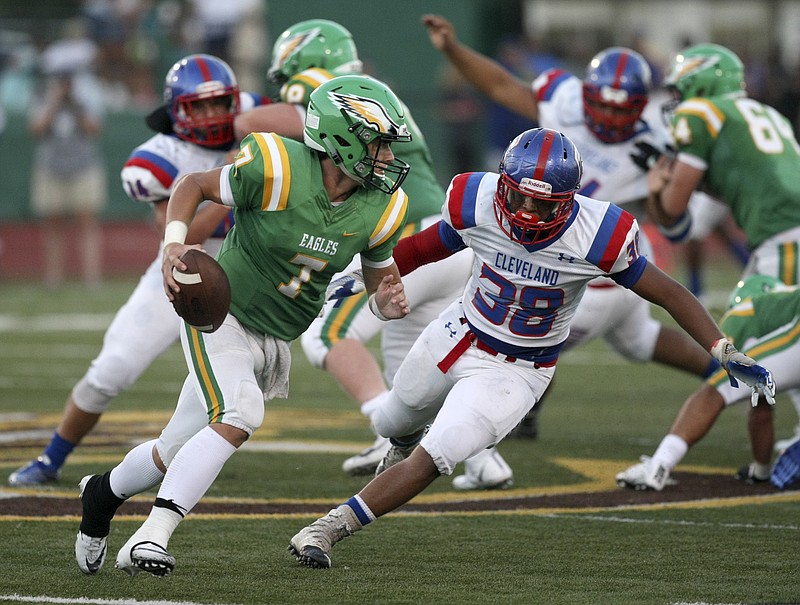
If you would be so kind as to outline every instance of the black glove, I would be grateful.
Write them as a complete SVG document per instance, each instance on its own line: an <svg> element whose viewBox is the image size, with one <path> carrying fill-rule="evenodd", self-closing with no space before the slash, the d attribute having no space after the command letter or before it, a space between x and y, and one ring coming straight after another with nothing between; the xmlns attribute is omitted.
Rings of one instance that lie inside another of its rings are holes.
<svg viewBox="0 0 800 605"><path fill-rule="evenodd" d="M661 156L663 152L654 146L646 142L638 142L633 145L637 148L637 151L629 154L629 156L636 165L645 172L648 172Z"/></svg>

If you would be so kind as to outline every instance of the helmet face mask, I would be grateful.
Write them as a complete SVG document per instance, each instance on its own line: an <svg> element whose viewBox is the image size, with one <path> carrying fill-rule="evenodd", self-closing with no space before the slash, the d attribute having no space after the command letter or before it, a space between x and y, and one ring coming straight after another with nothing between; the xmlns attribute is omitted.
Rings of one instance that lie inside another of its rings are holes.
<svg viewBox="0 0 800 605"><path fill-rule="evenodd" d="M234 117L240 112L239 99L239 88L232 70L224 61L209 55L196 54L183 58L172 67L166 76L164 98L174 133L182 139L204 147L215 148L226 148L234 142Z"/></svg>
<svg viewBox="0 0 800 605"><path fill-rule="evenodd" d="M636 126L648 101L648 94L651 87L651 70L645 59L638 53L630 49L619 47L612 47L601 52L590 61L583 84L584 118L588 127L597 138L605 143L616 143L628 140L635 134Z"/></svg>
<svg viewBox="0 0 800 605"><path fill-rule="evenodd" d="M536 128L522 133L511 142L504 153L500 166L500 174L494 200L495 215L500 228L511 240L521 244L536 244L545 243L559 236L571 216L575 193L579 189L582 172L582 162L578 150L566 136L550 129Z"/></svg>
<svg viewBox="0 0 800 605"><path fill-rule="evenodd" d="M400 186L410 168L408 164L394 157L388 147L395 142L406 142L411 140L402 103L386 85L368 76L354 75L337 77L319 86L310 96L304 131L304 143L313 149L323 152L348 176L368 188L377 189L387 193L394 193Z"/></svg>
<svg viewBox="0 0 800 605"><path fill-rule="evenodd" d="M731 93L743 95L745 90L744 65L737 55L725 47L714 44L701 44L686 48L674 57L664 83L680 100L696 97L707 97Z"/></svg>
<svg viewBox="0 0 800 605"><path fill-rule="evenodd" d="M268 79L276 84L281 85L300 72L313 67L324 69L336 75L356 74L361 72L363 67L358 55L352 36L348 30L336 22L318 19L297 23L283 32L275 42L272 53L272 62L268 72Z"/></svg>

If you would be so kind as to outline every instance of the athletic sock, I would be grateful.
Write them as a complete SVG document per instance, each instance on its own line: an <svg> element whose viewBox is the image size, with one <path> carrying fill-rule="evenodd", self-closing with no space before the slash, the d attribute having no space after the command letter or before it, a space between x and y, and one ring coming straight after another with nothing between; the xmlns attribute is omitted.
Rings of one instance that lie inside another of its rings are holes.
<svg viewBox="0 0 800 605"><path fill-rule="evenodd" d="M662 464L669 471L675 468L688 451L688 444L679 436L672 434L668 434L663 439L652 457L653 461Z"/></svg>
<svg viewBox="0 0 800 605"><path fill-rule="evenodd" d="M59 470L63 465L65 460L73 450L76 445L66 440L55 431L49 444L46 448L42 456L42 463Z"/></svg>

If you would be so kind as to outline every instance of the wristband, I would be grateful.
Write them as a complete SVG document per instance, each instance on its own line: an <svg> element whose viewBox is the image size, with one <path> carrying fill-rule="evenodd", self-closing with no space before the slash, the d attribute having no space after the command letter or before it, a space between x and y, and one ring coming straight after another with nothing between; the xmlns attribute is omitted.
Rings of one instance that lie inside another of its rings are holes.
<svg viewBox="0 0 800 605"><path fill-rule="evenodd" d="M368 306L370 310L376 317L382 321L390 321L390 318L383 315L378 306L376 299L376 295L374 293L369 296L368 301Z"/></svg>
<svg viewBox="0 0 800 605"><path fill-rule="evenodd" d="M164 240L164 244L165 246L172 243L184 244L188 231L188 225L182 221L178 220L173 220L168 222L165 229Z"/></svg>
<svg viewBox="0 0 800 605"><path fill-rule="evenodd" d="M659 229L664 236L670 241L676 243L683 241L688 235L692 226L692 218L688 211L685 211L672 226L667 226L659 225Z"/></svg>

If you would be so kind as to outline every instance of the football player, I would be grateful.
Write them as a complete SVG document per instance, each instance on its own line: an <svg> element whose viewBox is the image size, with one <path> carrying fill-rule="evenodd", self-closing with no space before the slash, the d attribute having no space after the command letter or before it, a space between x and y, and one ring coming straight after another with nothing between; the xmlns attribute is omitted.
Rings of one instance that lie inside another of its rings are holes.
<svg viewBox="0 0 800 605"><path fill-rule="evenodd" d="M459 42L452 24L440 15L424 15L422 20L433 46L440 50L466 79L495 102L541 125L565 133L582 152L584 171L580 193L597 199L612 200L636 216L644 216L643 203L647 196L646 174L630 157L640 155L640 147L664 149L669 139L660 115L645 120L651 84L650 68L642 55L630 49L618 47L605 49L592 58L582 79L560 69L546 70L531 83L522 81L496 62ZM615 351L634 362L656 361L704 377L712 374L719 366L681 331L662 324L652 317L648 302L603 276L590 283L572 322L566 347L573 347L598 337L603 337ZM653 260L649 243L644 233L639 233L642 254ZM531 413L537 413L541 403Z"/></svg>
<svg viewBox="0 0 800 605"><path fill-rule="evenodd" d="M118 551L116 567L132 575L145 571L161 577L172 572L176 559L167 550L171 535L215 480L225 463L263 422L267 400L288 395L291 344L320 312L331 277L360 255L369 297L367 307L381 320L404 317L409 310L392 252L406 221L407 197L401 187L410 166L395 156L393 146L411 140L402 104L386 85L367 76L345 75L330 80L311 93L303 143L271 133L254 133L244 138L234 163L185 176L172 191L167 209L162 266L163 289L171 299L179 288L172 271L187 269L180 256L198 245L186 245L187 232L203 199L235 212L235 225L226 237L217 258L230 280L231 309L222 327L210 334L182 325L181 341L189 373L180 394L174 414L158 438L133 448L119 465L101 475L87 475L81 482L83 515L74 550L78 564L85 573L97 573L104 561L112 517L125 499L161 484L148 518Z"/></svg>
<svg viewBox="0 0 800 605"><path fill-rule="evenodd" d="M122 169L121 176L124 189L132 201L149 204L153 208L157 227L163 234L167 201L174 186L185 174L222 165L234 142L233 119L240 112L267 101L260 95L240 91L234 73L224 61L210 55L196 54L182 58L167 73L164 86L164 104L147 116L147 124L158 133L133 150ZM68 396L61 420L50 442L40 457L10 474L8 484L15 487L40 485L58 479L61 468L72 451L92 429L115 397L133 384L157 357L178 340L181 322L161 287L161 249L147 269L125 304L119 309L104 336L101 351ZM202 243L209 254L216 254L231 223L230 211L209 203L200 210L186 241Z"/></svg>
<svg viewBox="0 0 800 605"><path fill-rule="evenodd" d="M655 221L672 232L681 232L689 221L687 207L691 193L700 186L730 207L734 220L746 235L751 254L743 275L769 275L788 285L800 284L800 182L797 178L800 168L800 148L790 121L771 107L746 96L743 62L730 49L714 44L699 44L685 49L674 57L665 82L678 104L672 116L672 133L678 156L672 161L663 156L648 173L649 189L648 209ZM789 394L800 417L800 392L790 390ZM800 437L800 422L794 432Z"/></svg>
<svg viewBox="0 0 800 605"><path fill-rule="evenodd" d="M778 393L800 386L800 289L787 286L775 278L767 275L753 275L740 282L730 297L727 311L720 321L720 326L727 338L760 364L769 367L778 385ZM643 456L641 462L618 474L616 480L620 486L638 490L661 490L670 483L670 473L679 464L690 448L705 436L723 410L734 403L749 400L741 389L732 388L724 373L720 371L711 377L685 401L668 434L663 439L652 457ZM748 420L748 429L753 461L740 469L734 477L749 484L767 482L770 477L774 433L772 407L762 401L750 408Z"/></svg>
<svg viewBox="0 0 800 605"><path fill-rule="evenodd" d="M571 140L555 130L537 128L523 132L509 144L500 165L500 173L478 172L457 175L451 182L440 223L400 242L394 252L401 274L470 246L475 253L474 269L462 296L425 329L398 370L391 392L371 416L379 433L394 438L393 446L381 463L378 475L356 495L297 533L290 541L290 549L300 563L313 567L331 567L330 550L335 543L416 496L440 475L450 474L458 463L502 440L536 403L549 385L581 299L590 280L602 275L665 309L733 378L745 382L755 394L774 397L774 384L768 371L738 351L723 335L703 306L690 292L639 254L639 225L631 214L612 204L576 194L582 183L582 158Z"/></svg>

